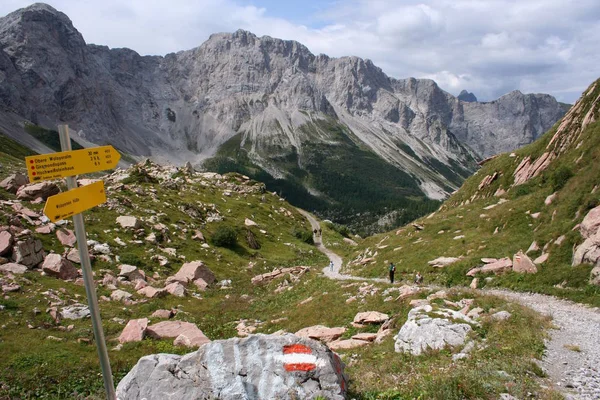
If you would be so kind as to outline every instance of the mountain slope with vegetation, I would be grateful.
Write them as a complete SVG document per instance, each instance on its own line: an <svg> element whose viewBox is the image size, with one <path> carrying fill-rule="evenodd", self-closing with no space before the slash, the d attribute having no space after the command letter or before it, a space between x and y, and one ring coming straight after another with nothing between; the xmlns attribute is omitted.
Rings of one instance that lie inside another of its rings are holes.
<svg viewBox="0 0 600 400"><path fill-rule="evenodd" d="M600 81L595 81L584 93L563 119L537 141L512 153L502 154L490 160L434 213L398 230L374 236L362 241L357 249L347 253L347 269L363 276L385 276L385 264L390 261L395 262L402 278L411 279L416 271L420 271L427 282L450 286L471 284L474 277L478 279L478 287L500 287L550 294L600 306L600 287L594 284L590 272L594 266L588 263L572 266L575 249L585 241L580 231L580 225L589 212L600 204L600 165L597 161L600 155ZM527 274L508 272L498 275L485 274L476 270L467 276L467 272L484 265L483 258L513 258L521 250L537 261L537 273ZM439 257L454 257L445 266L437 268L428 263ZM370 262L360 263L367 258L373 258Z"/></svg>

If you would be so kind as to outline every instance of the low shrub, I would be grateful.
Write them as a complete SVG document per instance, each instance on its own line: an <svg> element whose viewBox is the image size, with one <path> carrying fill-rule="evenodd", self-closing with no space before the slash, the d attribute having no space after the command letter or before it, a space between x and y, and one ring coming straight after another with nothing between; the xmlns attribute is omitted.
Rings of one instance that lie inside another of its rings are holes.
<svg viewBox="0 0 600 400"><path fill-rule="evenodd" d="M235 229L226 225L222 225L217 228L215 232L212 236L212 242L215 246L222 247L232 247L236 245L237 241L237 233Z"/></svg>

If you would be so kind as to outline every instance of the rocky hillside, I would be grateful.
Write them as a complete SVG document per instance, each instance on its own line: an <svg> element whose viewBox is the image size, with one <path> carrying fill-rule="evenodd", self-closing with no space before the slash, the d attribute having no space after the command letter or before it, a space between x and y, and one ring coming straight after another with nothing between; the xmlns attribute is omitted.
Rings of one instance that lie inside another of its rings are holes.
<svg viewBox="0 0 600 400"><path fill-rule="evenodd" d="M490 103L466 103L443 91L431 80L389 78L373 62L355 57L331 58L324 55L315 56L299 43L254 35L244 31L216 34L198 48L161 57L141 56L131 50L87 44L67 16L44 4L36 4L0 18L0 130L39 151L40 143L23 134L23 120L52 129L62 120L78 131L81 143L113 144L124 152L182 164L187 161L197 164L220 151L210 166L222 172L245 169L268 182L269 188L292 196L296 204L313 203L316 209L348 208L345 216L369 210L362 204L346 204L343 199L356 198L368 203L374 198L369 179L359 176L352 194L339 195L331 182L345 184L360 171L383 171L388 180L396 182L387 199L374 207L380 215L394 209L413 210L419 205L407 199L443 199L476 169L475 159L513 149L534 140L564 114L563 108L552 96L514 92ZM322 160L340 164L338 171ZM432 207L425 205L421 214Z"/></svg>
<svg viewBox="0 0 600 400"><path fill-rule="evenodd" d="M380 282L335 281L320 272L329 261L311 244L313 239L306 217L275 194L265 191L265 185L238 174L199 173L190 168L162 167L148 162L104 176L108 202L85 213L88 241L111 364L120 399L164 399L175 391L183 397L269 400L273 398L360 399L435 398L443 399L496 398L510 394L522 398L533 392L543 399L553 399L553 392L529 378L542 372L531 360L541 356L542 330L548 323L530 311L500 299L461 290L442 290ZM103 388L71 222L50 223L41 213L44 197L65 188L60 181L30 185L21 175L24 161L0 152L0 398L25 399L103 398ZM352 245L326 223L316 240L337 251L345 251ZM7 139L2 139L5 147L17 148Z"/></svg>
<svg viewBox="0 0 600 400"><path fill-rule="evenodd" d="M396 261L404 279L411 279L416 269L424 274L426 282L435 282L445 285L471 285L475 287L501 286L551 294L600 305L600 271L598 264L598 232L600 208L600 166L596 161L600 155L600 80L590 86L562 120L536 142L512 153L502 154L489 161L434 213L401 229L364 240L356 251L347 253L349 258L347 268L367 276L384 276L386 260Z"/></svg>

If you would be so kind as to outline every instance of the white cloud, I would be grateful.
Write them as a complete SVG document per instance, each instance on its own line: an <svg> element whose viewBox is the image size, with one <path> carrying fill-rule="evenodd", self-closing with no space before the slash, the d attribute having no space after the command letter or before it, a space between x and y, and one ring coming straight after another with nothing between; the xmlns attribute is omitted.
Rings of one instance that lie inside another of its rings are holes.
<svg viewBox="0 0 600 400"><path fill-rule="evenodd" d="M88 43L104 44L113 47L129 47L143 54L160 54L193 48L207 39L211 33L247 29L257 34L300 41L315 53L323 53L333 56L354 55L372 60L389 75L398 78L413 77L429 77L435 79L441 87L455 94L464 89L474 92L480 99L491 100L511 90L519 89L525 92L547 92L555 95L559 100L573 102L587 85L600 76L600 3L596 0L482 0L344 0L333 2L333 6L313 18L314 26L299 23L274 16L267 7L261 6L261 0L130 0L126 2L119 0L47 0L51 5L67 14ZM0 15L30 4L28 0L1 0Z"/></svg>

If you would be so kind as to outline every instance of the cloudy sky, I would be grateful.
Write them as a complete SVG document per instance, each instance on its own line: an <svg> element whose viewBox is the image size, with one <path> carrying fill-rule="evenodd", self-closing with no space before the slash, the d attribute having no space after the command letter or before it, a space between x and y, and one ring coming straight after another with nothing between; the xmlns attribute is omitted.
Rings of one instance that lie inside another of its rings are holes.
<svg viewBox="0 0 600 400"><path fill-rule="evenodd" d="M88 43L104 44L113 47L128 47L142 54L164 54L197 47L213 32L230 32L242 28L260 35L296 40L304 44L315 54L322 53L332 56L353 55L370 59L390 76L397 78L413 77L434 79L444 89L456 95L462 88L474 92L480 100L491 100L514 89L529 93L550 93L562 101L573 103L591 82L600 77L600 1L594 0L358 0L47 0L48 4L67 14ZM34 3L24 0L0 0L0 16Z"/></svg>

